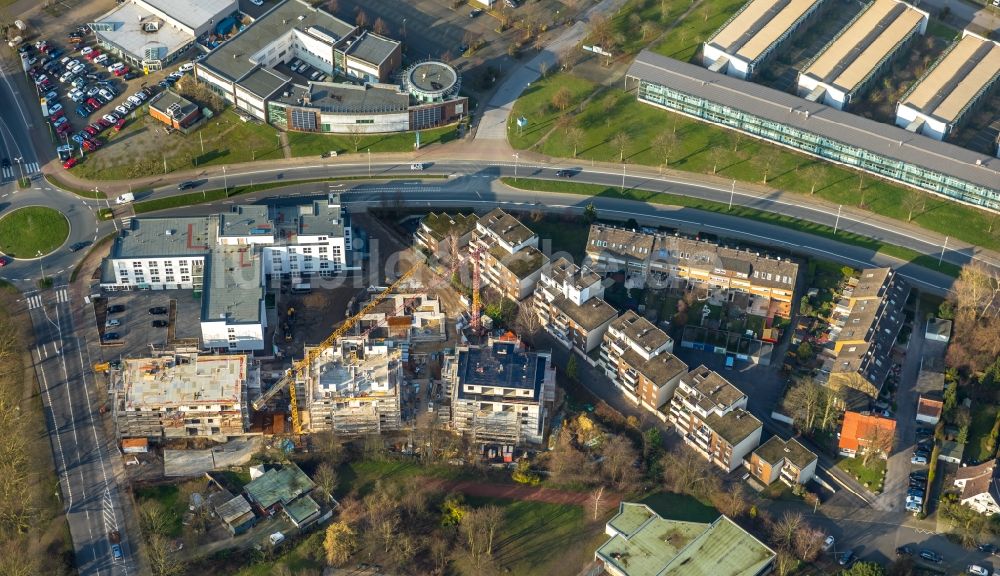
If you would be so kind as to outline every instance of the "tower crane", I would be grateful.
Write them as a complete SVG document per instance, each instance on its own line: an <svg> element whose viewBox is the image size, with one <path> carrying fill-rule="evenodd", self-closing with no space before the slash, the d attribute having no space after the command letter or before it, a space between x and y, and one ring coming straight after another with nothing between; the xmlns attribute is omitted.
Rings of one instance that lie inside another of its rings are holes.
<svg viewBox="0 0 1000 576"><path fill-rule="evenodd" d="M383 290L356 314L348 318L317 346L309 349L301 360L294 361L292 365L276 383L252 403L254 410L259 410L279 392L287 386L289 390L293 434L302 435L301 424L297 403L297 395L294 381L309 368L313 361L322 353L334 345L338 339L348 332L359 320L369 313L390 294L416 271L417 265L410 268L391 284Z"/></svg>

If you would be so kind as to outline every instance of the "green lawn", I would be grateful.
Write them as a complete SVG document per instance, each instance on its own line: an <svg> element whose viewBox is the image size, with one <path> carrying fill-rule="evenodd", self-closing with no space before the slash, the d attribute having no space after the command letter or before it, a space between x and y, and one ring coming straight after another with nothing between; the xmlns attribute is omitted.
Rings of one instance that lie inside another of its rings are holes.
<svg viewBox="0 0 1000 576"><path fill-rule="evenodd" d="M707 523L718 519L720 514L715 508L688 495L669 492L658 492L644 498L639 503L647 504L656 512L665 518L678 521L699 522Z"/></svg>
<svg viewBox="0 0 1000 576"><path fill-rule="evenodd" d="M730 211L727 204L678 195L629 189L623 193L619 188L572 182L529 179L521 178L516 181L506 176L501 181L511 187L529 190L547 191L614 198L620 198L666 205L682 206L708 211L729 214L738 217L751 219L833 239L849 244L865 248L898 258L956 278L961 267L945 262L939 266L936 257L919 253L913 250L885 243L864 236L838 231L836 235L831 227L803 221L784 215L750 208L735 206Z"/></svg>
<svg viewBox="0 0 1000 576"><path fill-rule="evenodd" d="M702 43L706 40L734 14L746 2L743 0L703 0L700 6L686 18L682 21L657 45L652 47L653 51L679 60L688 61L696 54ZM687 4L679 3L686 8Z"/></svg>
<svg viewBox="0 0 1000 576"><path fill-rule="evenodd" d="M746 320L746 329L751 330L759 338L765 326L766 319L760 316L748 314Z"/></svg>
<svg viewBox="0 0 1000 576"><path fill-rule="evenodd" d="M582 112L573 116L569 127L558 129L540 143L541 131L510 140L513 146L522 149L532 147L549 156L573 158L573 144L567 136L572 126L582 129L584 136L577 151L579 161L620 162L620 149L614 144L618 133L626 134L624 157L628 163L655 166L669 165L672 169L720 176L745 182L762 183L766 173L768 186L806 195L813 193L823 199L848 206L859 206L876 213L904 221L911 215L907 204L915 205L912 222L925 228L985 247L1000 249L1000 225L989 232L990 216L985 212L947 200L914 191L844 168L753 139L747 136L638 102L634 94L616 90L585 105ZM669 153L654 144L661 135L676 140ZM550 77L549 82L572 81L567 73Z"/></svg>
<svg viewBox="0 0 1000 576"><path fill-rule="evenodd" d="M14 258L32 258L49 253L62 245L69 233L69 223L65 216L57 210L42 206L30 206L15 210L0 218L0 252Z"/></svg>
<svg viewBox="0 0 1000 576"><path fill-rule="evenodd" d="M402 152L413 151L416 137L414 132L376 134L360 136L357 147L356 148L351 135L319 133L289 132L288 138L292 156L318 156L335 150L338 154L353 153L357 148L357 153L364 154L370 149L371 153ZM420 131L421 149L431 144L448 142L457 138L457 124Z"/></svg>
<svg viewBox="0 0 1000 576"><path fill-rule="evenodd" d="M548 254L563 252L570 254L572 262L582 262L586 246L589 225L579 220L573 221L563 221L553 218L545 218L539 221L533 221L529 218L523 218L524 224L538 235L541 249L547 241L551 243L551 251L542 249Z"/></svg>
<svg viewBox="0 0 1000 576"><path fill-rule="evenodd" d="M884 476L886 469L886 460L873 456L869 461L867 467L862 465L863 460L861 457L853 458L843 458L835 465L850 474L870 490L876 493L880 493L882 489L884 480Z"/></svg>
<svg viewBox="0 0 1000 576"><path fill-rule="evenodd" d="M183 528L182 521L188 503L181 501L179 485L160 485L135 489L135 496L141 508L143 500L151 500L159 502L162 507L167 523L166 535L172 537L180 537Z"/></svg>
<svg viewBox="0 0 1000 576"><path fill-rule="evenodd" d="M604 523L608 519L608 515L601 517L598 522L588 522L582 507L570 505L560 505L529 501L483 498L467 498L467 502L475 507L493 503L503 508L505 517L499 536L496 540L498 544L494 554L504 573L515 574L522 576L544 576L574 572L592 558L595 549L607 538L603 532Z"/></svg>
<svg viewBox="0 0 1000 576"><path fill-rule="evenodd" d="M88 154L78 166L72 169L79 177L97 180L112 180L136 178L164 173L164 158L168 172L207 166L227 165L252 161L283 158L277 130L269 125L242 121L234 112L227 110L212 119L193 133L185 135L178 132L168 135L159 134L162 124L148 116L141 116L130 124L120 133L107 136L108 145L97 152ZM145 148L155 144L157 153L132 153L129 148L138 147Z"/></svg>
<svg viewBox="0 0 1000 576"><path fill-rule="evenodd" d="M415 463L392 461L360 461L343 465L338 470L338 476L339 484L337 494L341 496L355 490L363 495L369 492L378 481L393 481L415 476L443 479L458 479L469 476L472 472L467 468L445 465L423 466Z"/></svg>
<svg viewBox="0 0 1000 576"><path fill-rule="evenodd" d="M515 126L509 129L509 141L515 149L523 149L531 147L552 129L558 118L565 115L567 110L571 109L597 89L597 85L587 80L568 74L562 73L552 75L534 82L523 92L514 105L511 120L523 117L527 119L528 125L520 129ZM565 110L561 110L552 104L553 94L564 88L572 95ZM572 144L569 149L572 153Z"/></svg>
<svg viewBox="0 0 1000 576"><path fill-rule="evenodd" d="M969 428L968 439L964 453L966 459L976 459L980 462L984 462L993 458L993 453L986 450L984 445L994 425L998 409L996 405L987 404L983 402L974 403L971 416L972 420Z"/></svg>

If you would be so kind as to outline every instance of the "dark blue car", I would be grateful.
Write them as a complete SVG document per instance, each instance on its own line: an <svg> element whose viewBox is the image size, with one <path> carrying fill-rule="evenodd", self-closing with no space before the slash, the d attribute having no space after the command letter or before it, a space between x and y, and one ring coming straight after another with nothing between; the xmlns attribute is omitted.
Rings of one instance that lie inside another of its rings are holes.
<svg viewBox="0 0 1000 576"><path fill-rule="evenodd" d="M80 116L84 118L88 117L90 113L90 112L85 106L81 105L76 108L76 113Z"/></svg>

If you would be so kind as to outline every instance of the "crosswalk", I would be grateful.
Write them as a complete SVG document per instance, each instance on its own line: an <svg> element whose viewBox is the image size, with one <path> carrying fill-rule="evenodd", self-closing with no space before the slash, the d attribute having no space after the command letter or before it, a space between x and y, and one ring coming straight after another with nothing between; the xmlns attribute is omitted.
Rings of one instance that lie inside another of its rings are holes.
<svg viewBox="0 0 1000 576"><path fill-rule="evenodd" d="M13 165L2 167L2 181L16 180L19 175L19 168ZM29 177L40 170L39 164L36 162L31 162L22 164L24 176Z"/></svg>
<svg viewBox="0 0 1000 576"><path fill-rule="evenodd" d="M36 293L26 297L25 301L29 310L37 309L43 306L44 302L41 293ZM68 303L69 299L68 290L65 288L61 288L54 291L56 303Z"/></svg>

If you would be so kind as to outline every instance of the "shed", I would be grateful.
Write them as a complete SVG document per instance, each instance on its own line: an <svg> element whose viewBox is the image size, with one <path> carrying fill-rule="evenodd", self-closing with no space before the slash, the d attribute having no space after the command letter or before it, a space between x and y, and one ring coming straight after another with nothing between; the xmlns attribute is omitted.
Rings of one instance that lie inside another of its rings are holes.
<svg viewBox="0 0 1000 576"><path fill-rule="evenodd" d="M938 318L933 318L928 320L925 332L925 339L928 340L946 343L950 341L950 337L952 328L952 321Z"/></svg>

